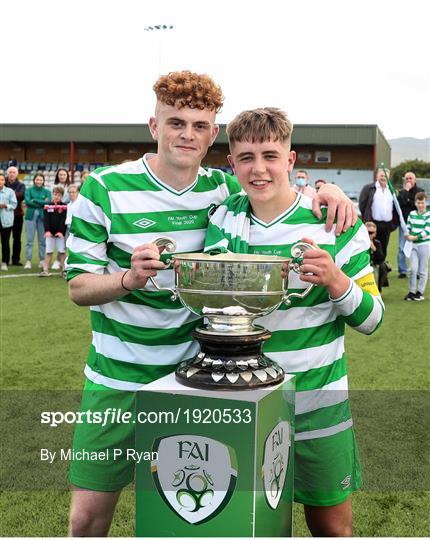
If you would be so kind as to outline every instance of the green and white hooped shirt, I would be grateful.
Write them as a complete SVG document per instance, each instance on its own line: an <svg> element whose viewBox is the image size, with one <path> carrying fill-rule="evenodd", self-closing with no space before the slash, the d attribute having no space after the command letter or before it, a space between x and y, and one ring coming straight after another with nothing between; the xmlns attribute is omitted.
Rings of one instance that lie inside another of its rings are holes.
<svg viewBox="0 0 430 540"><path fill-rule="evenodd" d="M67 280L73 279L79 273L109 274L130 268L130 260L133 249L160 236L169 236L176 240L178 253L202 251L211 208L241 189L236 179L218 170L200 168L194 183L178 192L153 175L145 156L137 161L96 169L87 179L75 204L68 245ZM156 290L149 281L145 288L128 294L120 299L103 305L91 306L92 341L85 369L86 376L94 382L113 388L132 391L173 371L180 361L192 358L198 350L198 344L193 342L190 334L200 320L181 305L179 301L171 302L169 292ZM168 269L158 272L156 279L160 287L174 287L174 270ZM162 254L162 259L170 256Z"/></svg>
<svg viewBox="0 0 430 540"><path fill-rule="evenodd" d="M408 234L419 237L412 243L417 244L425 244L430 243L430 211L427 211L420 215L417 210L413 210L409 214L407 222Z"/></svg>
<svg viewBox="0 0 430 540"><path fill-rule="evenodd" d="M269 224L262 222L251 213L247 197L239 194L229 197L211 217L204 251L214 251L218 248L236 252L244 252L291 257L291 246L303 237L310 237L323 249L329 252L336 263L350 279L350 286L342 297L334 300L329 297L326 288L316 286L303 301L294 297L290 306L281 305L276 312L255 321L272 332L272 337L265 343L264 350L267 355L281 365L286 372L296 376L296 440L314 439L333 435L352 427L352 420L348 399L347 369L344 343L345 323L361 333L370 334L377 329L383 318L384 306L375 284L369 258L369 239L367 231L361 222L338 237L334 233L334 228L329 232L325 231L325 214L321 221L312 214L312 199L299 194L292 206L283 214ZM293 292L302 292L308 284L300 280L298 275L290 272L288 289Z"/></svg>

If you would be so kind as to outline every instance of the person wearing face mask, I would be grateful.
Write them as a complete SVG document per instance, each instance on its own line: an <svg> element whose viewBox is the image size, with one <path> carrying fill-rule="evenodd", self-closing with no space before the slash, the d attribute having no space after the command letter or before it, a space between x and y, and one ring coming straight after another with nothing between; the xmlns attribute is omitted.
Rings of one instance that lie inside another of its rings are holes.
<svg viewBox="0 0 430 540"><path fill-rule="evenodd" d="M303 170L299 170L296 174L294 178L295 178L295 183L293 188L296 193L300 193L313 199L317 194L316 190L308 184L309 177L307 171Z"/></svg>

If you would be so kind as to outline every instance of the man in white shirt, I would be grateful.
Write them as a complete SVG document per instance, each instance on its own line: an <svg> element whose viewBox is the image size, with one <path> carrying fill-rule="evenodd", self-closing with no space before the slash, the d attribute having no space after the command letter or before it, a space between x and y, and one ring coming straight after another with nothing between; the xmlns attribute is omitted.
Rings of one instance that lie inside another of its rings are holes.
<svg viewBox="0 0 430 540"><path fill-rule="evenodd" d="M387 251L390 233L397 228L399 222L397 213L394 208L394 200L389 188L385 171L378 168L375 182L365 185L362 189L359 200L359 206L363 222L372 221L376 224L378 239L381 243L385 256L387 255Z"/></svg>

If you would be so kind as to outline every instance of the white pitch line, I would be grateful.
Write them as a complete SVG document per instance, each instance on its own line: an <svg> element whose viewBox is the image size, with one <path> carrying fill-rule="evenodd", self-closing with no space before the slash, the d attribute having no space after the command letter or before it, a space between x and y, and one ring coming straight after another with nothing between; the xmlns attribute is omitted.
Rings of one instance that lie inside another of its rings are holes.
<svg viewBox="0 0 430 540"><path fill-rule="evenodd" d="M0 275L0 279L10 278L29 277L39 276L41 274L37 273L26 273L24 274L10 274ZM60 272L53 272L50 274L55 275L60 275ZM46 278L48 276L43 276L43 278Z"/></svg>

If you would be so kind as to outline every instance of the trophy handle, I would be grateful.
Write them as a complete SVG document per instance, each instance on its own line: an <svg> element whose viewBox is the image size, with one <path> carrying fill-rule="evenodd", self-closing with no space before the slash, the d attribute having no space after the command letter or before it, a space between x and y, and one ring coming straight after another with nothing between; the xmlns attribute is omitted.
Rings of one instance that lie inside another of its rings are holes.
<svg viewBox="0 0 430 540"><path fill-rule="evenodd" d="M292 258L288 264L289 270L294 272L300 275L300 268L303 262L303 255L307 249L316 249L314 245L303 242L299 242L294 244L291 250ZM283 302L287 305L291 305L291 298L298 298L302 299L306 297L314 287L316 285L312 283L301 293L288 293L286 290L283 296Z"/></svg>
<svg viewBox="0 0 430 540"><path fill-rule="evenodd" d="M176 249L176 242L173 238L167 237L158 237L152 242L158 247L164 247L167 253L173 253ZM172 293L171 298L172 301L177 300L178 294L176 290L169 288L163 288L158 285L154 277L148 277L153 286L159 291L168 291ZM172 259L167 259L165 263L165 269L169 268L172 262Z"/></svg>

